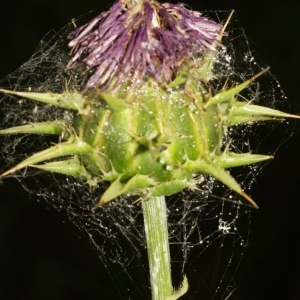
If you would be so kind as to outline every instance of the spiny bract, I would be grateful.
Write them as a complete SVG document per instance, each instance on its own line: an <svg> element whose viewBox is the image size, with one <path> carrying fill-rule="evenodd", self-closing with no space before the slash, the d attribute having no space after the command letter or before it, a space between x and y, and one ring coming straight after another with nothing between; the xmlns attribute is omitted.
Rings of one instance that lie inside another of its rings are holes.
<svg viewBox="0 0 300 300"><path fill-rule="evenodd" d="M94 74L80 92L67 90L59 94L49 92L41 93L0 90L4 93L11 94L63 108L74 112L74 119L57 120L14 127L2 130L1 134L29 133L34 134L56 134L61 136L62 142L29 157L1 175L2 177L23 168L31 166L52 172L56 172L84 179L91 186L96 186L104 181L111 183L95 207L102 205L122 195L136 195L144 198L150 196L172 195L186 188L196 189L199 175L212 176L245 198L256 206L253 200L243 192L242 188L225 169L256 163L269 159L271 156L246 153L234 153L224 143L230 127L248 123L294 116L272 109L255 105L239 97L239 93L249 85L258 75L232 87L228 86L212 94L208 88L210 79L214 77L213 68L225 27L201 17L199 13L187 10L183 5L161 4L155 1L136 1L124 6L123 1L118 1L112 8L73 33L71 43L73 57L70 61L68 67L84 67L94 70ZM175 47L172 38L178 42L178 49L167 49L160 38L163 34L167 42ZM117 24L119 32L114 35L103 36ZM194 40L198 41L199 51L195 54ZM92 48L87 48L87 40L94 44ZM101 42L101 38L107 39L107 45ZM106 26L104 34L101 30L101 26ZM134 44L139 44L139 49L134 49ZM169 28L174 22L176 29ZM189 30L188 26L197 30ZM104 46L111 48L102 50Z"/></svg>

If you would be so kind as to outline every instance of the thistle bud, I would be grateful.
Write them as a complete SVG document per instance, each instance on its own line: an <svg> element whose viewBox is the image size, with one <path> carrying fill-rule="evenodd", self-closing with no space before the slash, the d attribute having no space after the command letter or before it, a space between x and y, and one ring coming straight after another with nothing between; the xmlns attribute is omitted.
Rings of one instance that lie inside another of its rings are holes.
<svg viewBox="0 0 300 300"><path fill-rule="evenodd" d="M246 88L259 76L263 74L266 70L247 80L220 90L210 90L209 85L210 79L217 75L213 69L225 30L225 25L221 25L204 17L199 13L188 9L182 4L159 3L153 0L130 1L116 1L109 11L102 13L88 23L74 30L69 36L69 45L72 55L65 68L87 73L80 92L66 91L58 94L50 92L40 93L1 90L2 92L50 104L74 112L74 117L71 121L62 119L10 128L0 131L1 134L29 133L44 134L56 134L61 136L61 142L29 157L1 175L2 177L23 168L30 166L52 172L56 172L84 179L92 187L108 181L110 185L95 205L95 208L123 195L130 195L146 198L152 196L169 196L186 188L198 189L198 176L212 176L248 200L255 206L255 202L243 191L241 187L226 169L260 162L271 158L271 156L248 153L235 153L225 143L230 127L242 124L259 122L276 118L281 119L294 116L272 109L255 105L239 96L240 92ZM231 83L229 74L226 82Z"/></svg>

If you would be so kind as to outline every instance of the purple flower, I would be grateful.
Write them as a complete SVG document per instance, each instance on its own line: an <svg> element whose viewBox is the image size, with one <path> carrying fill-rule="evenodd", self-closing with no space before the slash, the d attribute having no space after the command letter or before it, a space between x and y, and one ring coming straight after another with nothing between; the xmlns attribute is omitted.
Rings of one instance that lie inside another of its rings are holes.
<svg viewBox="0 0 300 300"><path fill-rule="evenodd" d="M198 12L187 9L183 4L159 3L153 0L124 0L116 2L107 12L102 13L88 23L75 30L69 35L72 58L68 63L67 68L83 66L93 74L89 79L86 85L87 88L97 87L104 90L116 88L124 79L130 78L131 80L153 78L159 83L169 82L174 78L183 62L202 53L208 48L212 49L221 29L221 25L204 17Z"/></svg>

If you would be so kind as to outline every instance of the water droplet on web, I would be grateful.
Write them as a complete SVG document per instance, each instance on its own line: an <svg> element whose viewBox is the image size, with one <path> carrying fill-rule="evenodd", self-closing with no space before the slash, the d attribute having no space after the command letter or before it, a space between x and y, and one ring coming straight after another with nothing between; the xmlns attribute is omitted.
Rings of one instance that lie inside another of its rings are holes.
<svg viewBox="0 0 300 300"><path fill-rule="evenodd" d="M166 160L164 157L161 157L159 161L161 164L165 164Z"/></svg>

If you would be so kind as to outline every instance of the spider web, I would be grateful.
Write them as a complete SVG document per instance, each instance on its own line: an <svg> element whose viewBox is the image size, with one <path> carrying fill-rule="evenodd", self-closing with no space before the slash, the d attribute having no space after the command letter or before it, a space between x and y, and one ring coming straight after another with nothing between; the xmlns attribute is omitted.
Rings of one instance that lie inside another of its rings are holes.
<svg viewBox="0 0 300 300"><path fill-rule="evenodd" d="M171 257L172 261L173 284L178 287L184 273L187 277L190 287L188 293L180 299L232 299L236 293L235 275L249 240L251 208L238 196L230 191L212 177L206 178L199 176L199 191L186 190L167 199ZM133 204L130 198L123 197L109 203L94 212L92 208L105 188L101 186L91 191L85 183L77 179L27 168L11 175L3 180L3 185L16 179L27 192L53 207L83 233L110 274L120 294L120 299L150 299L147 253L143 227L143 218L140 204ZM0 82L1 88L20 91L50 92L62 92L66 87L70 90L79 90L82 79L71 71L66 71L65 67L69 59L66 37L73 28L73 22L79 25L89 19L89 15L85 15L67 25L58 32L53 32L44 37L39 47L32 57L17 70ZM212 89L219 90L224 86L226 78L230 75L230 85L243 82L256 74L263 69L254 56L244 32L236 18L233 16L227 29L228 36L223 39L223 46L220 50L214 66L215 77L211 83ZM72 113L58 108L11 96L1 96L0 129L29 123L60 119L73 118ZM55 136L25 135L2 135L1 140L1 173L30 155L48 147L53 143L58 143L59 139ZM276 125L268 123L263 125L251 124L230 128L224 143L224 147L229 143L235 152L250 152L259 153L262 144L267 142L270 132ZM265 106L281 109L286 106L285 98L276 79L269 72L257 80L241 93L240 97ZM230 171L248 194L250 189L263 165L258 165L234 169ZM230 12L226 11L205 12L204 14L220 22L226 20ZM265 154L273 154L277 149L272 148ZM289 135L282 135L282 141Z"/></svg>

